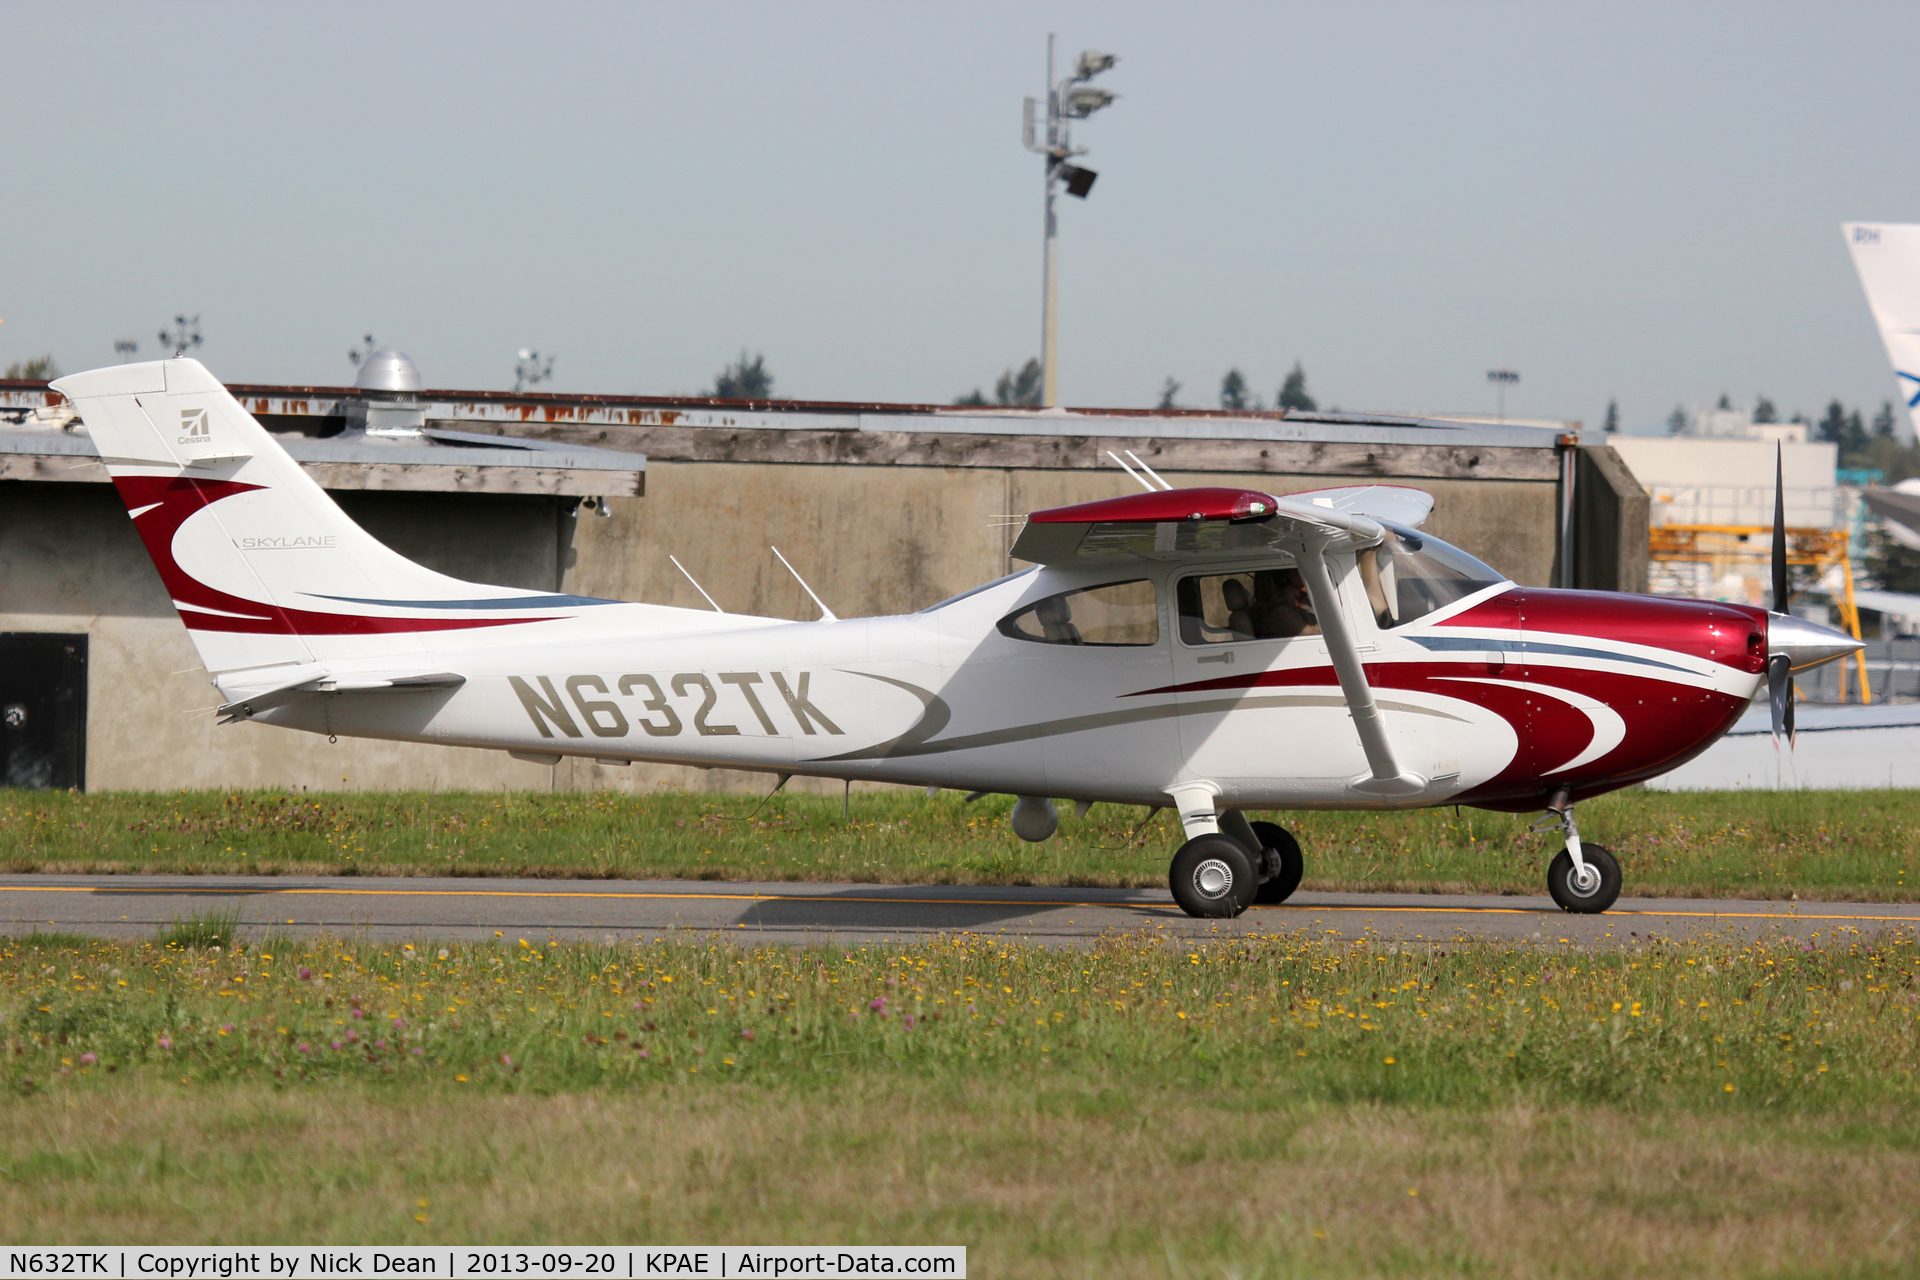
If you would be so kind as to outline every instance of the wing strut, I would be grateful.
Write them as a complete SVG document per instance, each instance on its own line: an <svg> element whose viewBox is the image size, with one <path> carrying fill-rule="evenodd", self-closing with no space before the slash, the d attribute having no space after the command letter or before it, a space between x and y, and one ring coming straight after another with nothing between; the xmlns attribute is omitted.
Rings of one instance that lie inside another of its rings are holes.
<svg viewBox="0 0 1920 1280"><path fill-rule="evenodd" d="M1306 582L1332 662L1373 777L1354 785L1354 790L1366 795L1389 797L1416 794L1427 789L1428 779L1401 769L1396 760L1342 606L1328 570L1324 553L1328 537L1307 537L1299 565Z"/></svg>

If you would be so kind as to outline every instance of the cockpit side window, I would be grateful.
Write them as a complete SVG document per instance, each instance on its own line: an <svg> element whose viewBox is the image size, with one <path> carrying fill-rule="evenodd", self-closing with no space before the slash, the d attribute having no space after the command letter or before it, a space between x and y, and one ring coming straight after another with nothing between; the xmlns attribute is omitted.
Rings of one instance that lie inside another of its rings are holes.
<svg viewBox="0 0 1920 1280"><path fill-rule="evenodd" d="M1289 567L1231 574L1196 576L1180 579L1177 589L1181 638L1187 645L1206 645L1251 640L1282 639L1321 632L1299 570Z"/></svg>
<svg viewBox="0 0 1920 1280"><path fill-rule="evenodd" d="M1384 628L1398 627L1482 589L1506 581L1499 573L1460 549L1434 538L1389 524L1387 537L1379 546L1362 551L1357 559L1360 576L1378 625Z"/></svg>
<svg viewBox="0 0 1920 1280"><path fill-rule="evenodd" d="M1138 579L1058 593L1000 620L998 630L1009 638L1052 644L1088 646L1149 646L1158 642L1159 632L1155 588L1151 580Z"/></svg>

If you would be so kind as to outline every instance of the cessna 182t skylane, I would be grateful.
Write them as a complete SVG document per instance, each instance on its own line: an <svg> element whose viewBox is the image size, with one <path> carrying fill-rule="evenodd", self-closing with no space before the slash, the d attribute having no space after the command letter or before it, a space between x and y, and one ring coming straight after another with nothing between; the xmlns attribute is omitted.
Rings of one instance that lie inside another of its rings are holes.
<svg viewBox="0 0 1920 1280"><path fill-rule="evenodd" d="M1778 728L1791 733L1791 673L1857 650L1850 636L1782 614L1718 603L1519 587L1465 552L1418 532L1433 498L1413 488L1366 486L1276 497L1249 489L1169 488L1031 514L1011 550L1030 567L908 616L799 622L471 584L416 566L357 527L199 362L179 359L81 372L53 384L76 405L219 692L226 721L255 721L318 733L496 748L548 763L567 755L905 783L1018 796L1011 824L1028 841L1054 834L1053 798L1176 808L1187 839L1171 859L1170 888L1187 913L1222 917L1287 898L1303 875L1296 839L1247 810L1413 808L1449 804L1548 813L1566 838L1547 871L1551 896L1569 912L1603 912L1621 891L1613 855L1578 838L1574 802L1671 770L1718 739L1767 684ZM1786 599L1784 542L1775 536L1775 600Z"/></svg>

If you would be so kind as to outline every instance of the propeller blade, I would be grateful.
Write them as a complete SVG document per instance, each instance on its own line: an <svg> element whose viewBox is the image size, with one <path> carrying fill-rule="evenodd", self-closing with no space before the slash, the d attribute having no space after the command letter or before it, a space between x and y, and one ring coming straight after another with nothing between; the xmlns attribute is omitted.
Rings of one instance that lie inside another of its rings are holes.
<svg viewBox="0 0 1920 1280"><path fill-rule="evenodd" d="M1794 739L1794 691L1791 673L1791 659L1785 654L1775 654L1769 658L1767 665L1768 688L1770 701L1772 734L1777 748L1781 735L1785 735L1791 749Z"/></svg>
<svg viewBox="0 0 1920 1280"><path fill-rule="evenodd" d="M1771 559L1773 599L1772 612L1788 613L1788 583L1787 542L1784 503L1783 474L1783 445L1776 443L1776 482Z"/></svg>

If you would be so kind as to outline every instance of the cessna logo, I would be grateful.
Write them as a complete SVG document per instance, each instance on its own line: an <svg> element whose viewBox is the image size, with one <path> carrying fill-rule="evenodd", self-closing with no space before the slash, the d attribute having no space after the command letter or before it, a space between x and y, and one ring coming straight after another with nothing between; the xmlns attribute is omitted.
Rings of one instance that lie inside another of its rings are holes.
<svg viewBox="0 0 1920 1280"><path fill-rule="evenodd" d="M574 675L563 678L564 696L549 677L509 677L509 683L541 736L580 738L588 733L601 738L626 738L635 726L652 738L683 734L690 719L693 733L707 736L734 736L748 732L741 724L724 722L751 716L764 736L787 736L791 731L777 727L769 702L806 735L843 735L843 731L810 700L810 673L754 672L682 672L673 674Z"/></svg>
<svg viewBox="0 0 1920 1280"><path fill-rule="evenodd" d="M209 442L210 438L208 415L206 408L184 409L180 411L180 423L183 433L177 439L177 443L184 444Z"/></svg>

